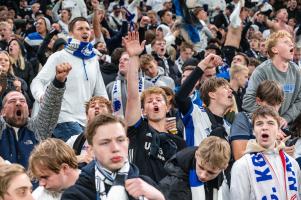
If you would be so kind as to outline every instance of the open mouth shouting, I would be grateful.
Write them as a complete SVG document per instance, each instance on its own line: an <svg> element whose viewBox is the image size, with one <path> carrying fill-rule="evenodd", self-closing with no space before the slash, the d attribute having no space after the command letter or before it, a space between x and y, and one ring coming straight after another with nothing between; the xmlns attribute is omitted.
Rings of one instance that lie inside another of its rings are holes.
<svg viewBox="0 0 301 200"><path fill-rule="evenodd" d="M17 117L21 117L22 116L22 112L21 109L17 109L16 111L16 115Z"/></svg>
<svg viewBox="0 0 301 200"><path fill-rule="evenodd" d="M154 112L159 112L159 107L158 106L154 106Z"/></svg>
<svg viewBox="0 0 301 200"><path fill-rule="evenodd" d="M89 39L89 35L88 34L84 34L81 36L83 40L87 42Z"/></svg>

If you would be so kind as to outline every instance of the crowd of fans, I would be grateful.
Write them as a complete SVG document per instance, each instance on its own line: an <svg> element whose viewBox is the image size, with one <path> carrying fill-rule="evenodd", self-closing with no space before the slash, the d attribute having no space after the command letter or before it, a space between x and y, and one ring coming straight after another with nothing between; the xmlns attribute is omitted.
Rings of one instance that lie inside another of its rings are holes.
<svg viewBox="0 0 301 200"><path fill-rule="evenodd" d="M0 135L0 200L20 199L27 200L88 200L92 199L205 200L301 199L301 0L293 0L84 0L0 0L0 98L1 102Z"/></svg>

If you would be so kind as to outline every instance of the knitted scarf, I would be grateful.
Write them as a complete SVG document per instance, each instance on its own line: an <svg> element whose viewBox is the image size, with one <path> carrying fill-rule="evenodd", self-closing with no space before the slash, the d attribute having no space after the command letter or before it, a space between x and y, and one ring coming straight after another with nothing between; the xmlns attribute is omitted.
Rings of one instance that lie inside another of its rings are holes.
<svg viewBox="0 0 301 200"><path fill-rule="evenodd" d="M264 150L253 153L248 152L252 148L249 148L251 145L254 150L256 148L260 150L258 146L257 148L255 140L252 140L248 143L246 152L248 153L247 162L248 160L249 177L254 188L256 199L281 199L284 191L286 194L286 199L298 199L298 180L296 176L296 172L292 164L291 158L289 157L283 152L282 147L285 144L281 144L275 149L278 149L281 161L282 168L284 172L284 177L277 177L273 167L267 158L264 154ZM279 180L280 178L285 180L285 188L279 185Z"/></svg>
<svg viewBox="0 0 301 200"><path fill-rule="evenodd" d="M124 117L124 111L122 99L122 81L118 79L114 83L112 91L112 95L113 109L114 115L121 117ZM144 89L144 77L140 77L139 80L138 87L139 85L139 94L141 94Z"/></svg>
<svg viewBox="0 0 301 200"><path fill-rule="evenodd" d="M116 172L112 172L106 169L97 161L95 161L95 181L97 196L97 200L128 200L128 196L124 187L125 180L127 179L129 170L130 170L130 166L129 161L125 162L124 166ZM106 184L111 186L109 192L106 192L105 185Z"/></svg>
<svg viewBox="0 0 301 200"><path fill-rule="evenodd" d="M65 50L71 54L82 59L89 59L95 56L96 55L93 50L93 45L89 42L82 42L73 38L69 38L68 41L67 45L65 46Z"/></svg>
<svg viewBox="0 0 301 200"><path fill-rule="evenodd" d="M96 54L94 53L93 46L91 43L87 42L82 42L73 38L69 38L68 41L67 45L65 46L65 50L69 53L77 57L82 59L83 63L86 80L88 80L88 75L86 70L86 66L85 59L89 59L94 57Z"/></svg>

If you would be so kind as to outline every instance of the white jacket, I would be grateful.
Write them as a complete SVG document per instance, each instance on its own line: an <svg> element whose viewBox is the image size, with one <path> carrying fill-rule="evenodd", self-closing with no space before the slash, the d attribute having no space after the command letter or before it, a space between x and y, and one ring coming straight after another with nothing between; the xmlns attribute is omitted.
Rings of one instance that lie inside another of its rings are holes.
<svg viewBox="0 0 301 200"><path fill-rule="evenodd" d="M247 154L235 162L232 168L231 175L231 188L230 186L231 199L252 200L257 200L255 196L255 188L253 184L251 184L250 174L251 170L248 164L248 160L249 154ZM281 158L279 154L279 147L280 145L273 150L266 150L262 151L262 147L256 146L257 143L252 140L248 141L247 152L262 152L266 158L273 168L273 169L277 175L278 179L275 184L279 185L277 189L281 188L281 190L277 192L282 195L279 199L284 200L286 199L284 190L285 186L284 179L284 170L283 170ZM289 160L292 162L292 167L296 173L297 180L296 184L299 196L295 200L300 200L301 190L301 175L299 165L293 158ZM250 151L249 146L253 146L253 151ZM267 191L272 193L272 191ZM253 143L250 145L248 144Z"/></svg>
<svg viewBox="0 0 301 200"><path fill-rule="evenodd" d="M86 66L87 78L85 73L83 61L82 59L74 56L63 49L51 55L42 69L32 82L30 87L34 98L39 102L44 93L47 86L54 78L56 73L56 65L66 62L71 64L72 68L67 78L66 85L66 90L64 94L61 110L59 117L58 123L67 122L77 122L84 126L86 125L85 103L93 96L103 96L107 98L107 94L103 80L100 70L98 61L96 56L90 59L84 60Z"/></svg>

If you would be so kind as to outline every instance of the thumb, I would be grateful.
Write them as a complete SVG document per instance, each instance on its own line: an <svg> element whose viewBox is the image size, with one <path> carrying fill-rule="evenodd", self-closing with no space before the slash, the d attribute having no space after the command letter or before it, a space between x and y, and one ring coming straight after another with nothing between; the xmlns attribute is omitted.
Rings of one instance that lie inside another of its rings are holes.
<svg viewBox="0 0 301 200"><path fill-rule="evenodd" d="M144 50L145 46L146 40L143 40L141 44L141 46Z"/></svg>

